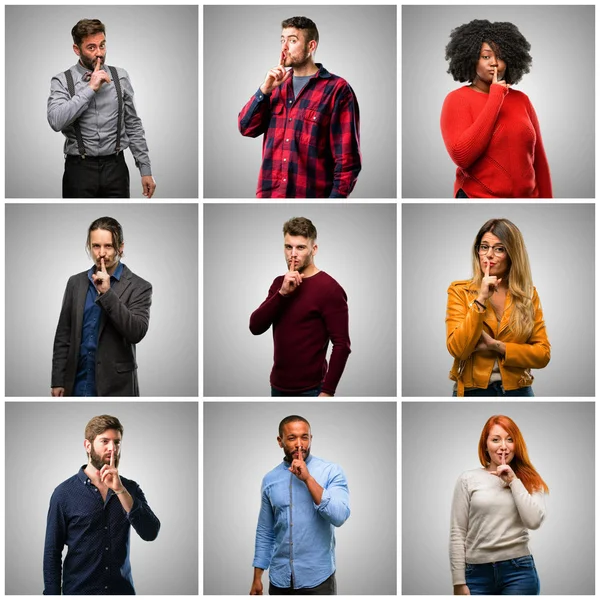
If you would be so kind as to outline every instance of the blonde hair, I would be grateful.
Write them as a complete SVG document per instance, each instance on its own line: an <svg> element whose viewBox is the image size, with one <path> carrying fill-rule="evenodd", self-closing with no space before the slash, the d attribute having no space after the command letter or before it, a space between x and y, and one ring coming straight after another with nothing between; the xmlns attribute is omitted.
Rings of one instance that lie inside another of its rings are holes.
<svg viewBox="0 0 600 600"><path fill-rule="evenodd" d="M509 264L508 275L504 276L508 279L508 288L512 297L513 308L510 318L510 327L517 337L527 340L532 333L534 324L533 286L529 260L523 236L517 226L507 219L491 219L482 226L475 239L472 258L473 272L473 283L479 290L483 276L477 247L485 233L492 233L501 241L507 252Z"/></svg>

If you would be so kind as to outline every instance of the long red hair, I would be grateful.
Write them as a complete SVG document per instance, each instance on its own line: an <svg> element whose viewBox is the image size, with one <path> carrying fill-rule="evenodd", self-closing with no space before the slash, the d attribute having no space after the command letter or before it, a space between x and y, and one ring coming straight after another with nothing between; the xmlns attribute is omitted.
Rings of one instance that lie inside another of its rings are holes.
<svg viewBox="0 0 600 600"><path fill-rule="evenodd" d="M514 421L508 417L503 415L494 415L488 419L481 433L479 444L478 453L481 464L486 467L491 463L487 449L487 441L491 428L495 425L499 425L511 436L514 443L514 457L510 464L510 466L518 479L520 479L529 493L542 490L548 493L549 489L547 485L533 466L530 460L524 439L518 427Z"/></svg>

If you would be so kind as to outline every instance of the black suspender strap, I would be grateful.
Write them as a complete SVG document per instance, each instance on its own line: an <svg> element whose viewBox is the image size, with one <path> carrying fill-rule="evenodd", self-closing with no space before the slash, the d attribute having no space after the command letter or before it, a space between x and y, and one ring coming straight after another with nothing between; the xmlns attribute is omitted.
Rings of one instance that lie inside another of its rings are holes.
<svg viewBox="0 0 600 600"><path fill-rule="evenodd" d="M74 128L79 152L82 158L86 157L84 144L79 123L79 118L72 123ZM71 98L75 95L75 91L73 78L70 69L64 72L66 79L68 90Z"/></svg>
<svg viewBox="0 0 600 600"><path fill-rule="evenodd" d="M121 123L122 121L123 103L122 92L119 79L118 74L116 67L108 66L117 92L118 102L118 113L117 128L116 149L116 153L120 152Z"/></svg>

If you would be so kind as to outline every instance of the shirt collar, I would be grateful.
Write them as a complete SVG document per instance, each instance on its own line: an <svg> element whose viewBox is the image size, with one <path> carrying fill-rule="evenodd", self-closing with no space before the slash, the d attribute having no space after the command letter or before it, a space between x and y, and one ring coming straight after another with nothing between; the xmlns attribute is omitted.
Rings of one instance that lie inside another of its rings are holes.
<svg viewBox="0 0 600 600"><path fill-rule="evenodd" d="M77 474L77 478L85 485L90 485L91 481L90 480L85 472L85 468L88 466L83 464Z"/></svg>
<svg viewBox="0 0 600 600"><path fill-rule="evenodd" d="M82 75L89 72L91 73L93 71L82 65L78 60L76 64L75 63L75 68L78 73Z"/></svg>
<svg viewBox="0 0 600 600"><path fill-rule="evenodd" d="M111 276L111 280L121 281L120 280L121 276L123 272L123 268L124 266L122 262L119 262L119 264L117 268L113 274ZM96 266L94 265L87 272L89 281L93 281L92 280L91 276L96 272Z"/></svg>
<svg viewBox="0 0 600 600"><path fill-rule="evenodd" d="M331 75L325 68L321 63L315 63L315 64L319 69L318 73L317 74L318 77L326 79L331 77Z"/></svg>

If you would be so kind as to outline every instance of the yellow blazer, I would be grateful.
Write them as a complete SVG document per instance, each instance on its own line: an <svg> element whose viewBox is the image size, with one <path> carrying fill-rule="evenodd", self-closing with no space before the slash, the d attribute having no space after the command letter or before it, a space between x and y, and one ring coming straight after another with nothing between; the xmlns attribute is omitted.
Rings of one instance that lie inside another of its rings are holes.
<svg viewBox="0 0 600 600"><path fill-rule="evenodd" d="M548 340L540 301L535 287L533 292L534 322L533 331L528 338L516 336L511 329L509 323L512 310L512 297L508 291L504 311L500 324L492 307L488 304L486 312L480 312L474 302L480 292L470 280L454 281L448 289L446 321L448 350L455 360L449 377L458 383L458 396L464 396L464 387L487 388L495 360L498 360L504 390L512 390L531 385L534 378L530 369L546 367L550 359L550 344ZM473 352L484 329L489 336L506 344L506 351L504 357L493 351L485 351Z"/></svg>

